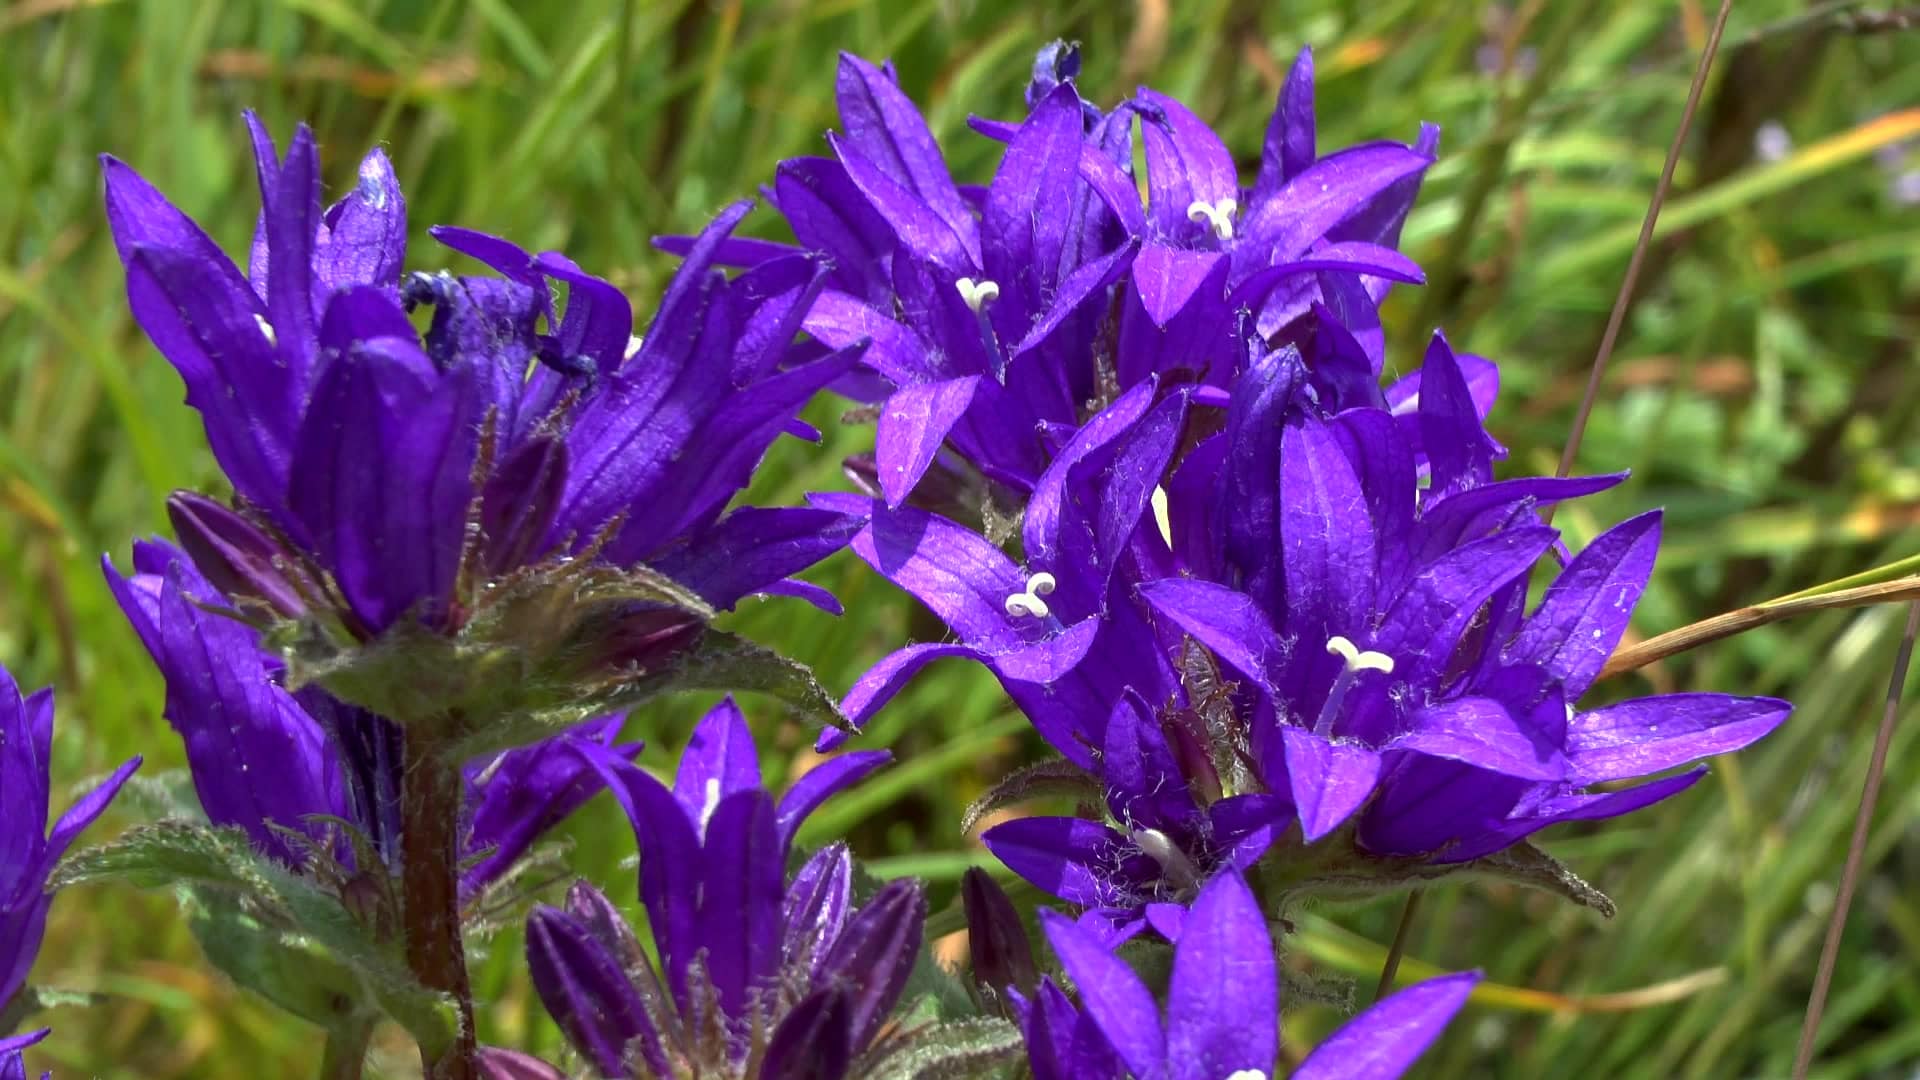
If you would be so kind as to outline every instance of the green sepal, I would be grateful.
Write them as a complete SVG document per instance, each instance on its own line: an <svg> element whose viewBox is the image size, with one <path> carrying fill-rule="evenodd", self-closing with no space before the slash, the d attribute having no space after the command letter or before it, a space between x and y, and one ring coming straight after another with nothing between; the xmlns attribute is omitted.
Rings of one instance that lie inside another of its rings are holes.
<svg viewBox="0 0 1920 1080"><path fill-rule="evenodd" d="M856 1067L855 1074L870 1080L970 1080L1006 1076L1020 1062L1025 1043L1020 1031L1012 1024L999 1018L978 1018L914 1028L891 1038L871 1052L864 1067Z"/></svg>

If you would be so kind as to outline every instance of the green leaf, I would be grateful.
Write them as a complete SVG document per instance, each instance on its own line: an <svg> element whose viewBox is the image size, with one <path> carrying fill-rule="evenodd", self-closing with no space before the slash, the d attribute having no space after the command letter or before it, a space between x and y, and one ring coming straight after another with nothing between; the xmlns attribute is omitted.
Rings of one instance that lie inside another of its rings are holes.
<svg viewBox="0 0 1920 1080"><path fill-rule="evenodd" d="M241 924L230 921L240 913L274 935L279 945L309 954L298 961L264 951L263 946L224 942L215 962L242 972L268 999L310 1019L316 1013L337 1014L286 985L303 964L316 971L325 963L352 973L353 1002L360 1010L375 1008L407 1029L424 1048L444 1047L458 1034L458 1010L452 998L419 985L398 957L396 943L380 941L330 891L253 851L241 830L167 820L135 828L113 842L84 849L65 860L52 877L54 888L83 882L118 881L145 888L178 887L218 922L210 929L233 933Z"/></svg>

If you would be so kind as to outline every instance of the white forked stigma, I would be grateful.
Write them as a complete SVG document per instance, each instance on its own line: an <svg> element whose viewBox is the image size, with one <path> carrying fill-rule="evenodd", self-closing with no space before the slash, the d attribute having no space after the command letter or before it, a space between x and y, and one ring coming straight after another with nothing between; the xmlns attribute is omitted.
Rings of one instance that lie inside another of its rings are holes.
<svg viewBox="0 0 1920 1080"><path fill-rule="evenodd" d="M1268 1074L1258 1069L1241 1069L1227 1076L1224 1080L1269 1080Z"/></svg>
<svg viewBox="0 0 1920 1080"><path fill-rule="evenodd" d="M642 348L643 344L643 337L636 335L631 335L624 351L623 360L632 360Z"/></svg>
<svg viewBox="0 0 1920 1080"><path fill-rule="evenodd" d="M1056 586L1056 579L1049 573L1042 571L1029 576L1024 591L1012 594L1005 599L1004 606L1007 613L1014 617L1029 616L1045 619L1050 613L1050 608L1042 598L1052 593Z"/></svg>
<svg viewBox="0 0 1920 1080"><path fill-rule="evenodd" d="M262 315L255 313L254 318L258 327L270 348L277 346L277 335L271 323Z"/></svg>
<svg viewBox="0 0 1920 1080"><path fill-rule="evenodd" d="M997 283L991 280L983 279L977 281L970 277L961 277L956 283L956 287L967 306L977 314L988 304L996 300L1000 294L1000 289Z"/></svg>
<svg viewBox="0 0 1920 1080"><path fill-rule="evenodd" d="M1214 204L1203 200L1194 200L1187 209L1187 217L1192 221L1208 224L1217 237L1223 241L1232 239L1234 235L1233 217L1237 211L1237 201L1232 198L1223 198Z"/></svg>
<svg viewBox="0 0 1920 1080"><path fill-rule="evenodd" d="M1359 650L1349 639L1337 635L1327 640L1326 651L1330 654L1342 657L1348 672L1356 673L1369 670L1389 674L1394 671L1395 663L1392 657L1380 652Z"/></svg>
<svg viewBox="0 0 1920 1080"><path fill-rule="evenodd" d="M1169 497L1164 487L1156 486L1151 496L1151 506L1158 531L1169 548L1172 546L1172 532L1169 505Z"/></svg>

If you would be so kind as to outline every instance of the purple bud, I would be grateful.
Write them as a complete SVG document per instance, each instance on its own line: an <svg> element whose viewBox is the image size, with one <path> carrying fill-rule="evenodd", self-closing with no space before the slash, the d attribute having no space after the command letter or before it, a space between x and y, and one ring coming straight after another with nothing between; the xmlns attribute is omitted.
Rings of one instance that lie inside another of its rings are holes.
<svg viewBox="0 0 1920 1080"><path fill-rule="evenodd" d="M512 451L484 486L481 507L481 526L485 541L485 563L492 574L502 574L537 557L553 521L566 479L568 462L566 445L558 438L543 437L529 440Z"/></svg>
<svg viewBox="0 0 1920 1080"><path fill-rule="evenodd" d="M961 893L967 920L972 977L984 997L994 1002L1005 1002L1008 988L1016 989L1024 996L1031 997L1037 985L1038 975L1028 935L1010 898L989 873L977 867L968 870L962 878Z"/></svg>
<svg viewBox="0 0 1920 1080"><path fill-rule="evenodd" d="M244 517L215 501L189 491L175 491L167 501L168 514L181 544L197 568L229 598L258 601L286 618L299 617L306 607L283 567L288 565L278 544Z"/></svg>
<svg viewBox="0 0 1920 1080"><path fill-rule="evenodd" d="M850 1039L851 1004L847 993L837 987L822 987L801 1000L781 1021L770 1038L759 1075L762 1080L839 1080L847 1074L853 1055L853 1045Z"/></svg>
<svg viewBox="0 0 1920 1080"><path fill-rule="evenodd" d="M483 1080L565 1080L565 1074L555 1066L522 1052L496 1047L480 1047L477 1059L479 1077Z"/></svg>
<svg viewBox="0 0 1920 1080"><path fill-rule="evenodd" d="M626 1075L624 1061L628 1046L638 1042L638 1053L661 1074L668 1072L658 1034L646 1012L643 1001L616 956L603 945L587 925L567 912L541 904L530 914L527 929L527 956L534 989L574 1047L603 1075Z"/></svg>
<svg viewBox="0 0 1920 1080"><path fill-rule="evenodd" d="M851 860L845 844L835 843L816 852L795 874L786 894L783 911L785 945L783 961L787 964L806 963L815 975L846 924L851 894Z"/></svg>
<svg viewBox="0 0 1920 1080"><path fill-rule="evenodd" d="M635 934L615 906L603 893L583 879L575 882L568 891L565 902L565 910L591 933L600 946L619 961L624 968L631 969L645 963L645 954Z"/></svg>
<svg viewBox="0 0 1920 1080"><path fill-rule="evenodd" d="M846 987L851 997L851 1046L864 1049L885 1022L905 986L920 952L927 907L918 883L901 878L882 887L850 921L822 965L817 983Z"/></svg>

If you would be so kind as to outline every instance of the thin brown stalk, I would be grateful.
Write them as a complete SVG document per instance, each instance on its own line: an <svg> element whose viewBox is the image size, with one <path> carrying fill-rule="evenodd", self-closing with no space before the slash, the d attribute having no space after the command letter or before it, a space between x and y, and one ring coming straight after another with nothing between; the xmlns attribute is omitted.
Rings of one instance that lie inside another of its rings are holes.
<svg viewBox="0 0 1920 1080"><path fill-rule="evenodd" d="M1862 866L1892 737L1896 726L1902 694L1920 626L1920 601L1910 605L1902 641L1894 664L1884 708L1865 778L1852 836L1802 1027L1793 1075L1794 1080L1806 1079L1814 1056L1816 1036L1831 985L1841 939Z"/></svg>
<svg viewBox="0 0 1920 1080"><path fill-rule="evenodd" d="M1375 997L1376 1002L1390 993L1411 934L1411 929L1423 894L1422 890L1416 889L1409 893L1404 906L1383 966Z"/></svg>
<svg viewBox="0 0 1920 1080"><path fill-rule="evenodd" d="M1587 386L1556 473L1560 477L1570 475L1586 427L1651 241L1659 213L1669 193L1673 177L1730 13L1733 0L1722 0L1697 65L1681 117L1659 178L1592 366ZM1550 507L1546 518L1552 520Z"/></svg>
<svg viewBox="0 0 1920 1080"><path fill-rule="evenodd" d="M1723 613L1617 650L1601 671L1601 679L1629 672L1686 651L1772 623L1818 611L1867 606L1875 604L1920 599L1920 577L1910 577L1828 593L1778 600Z"/></svg>

